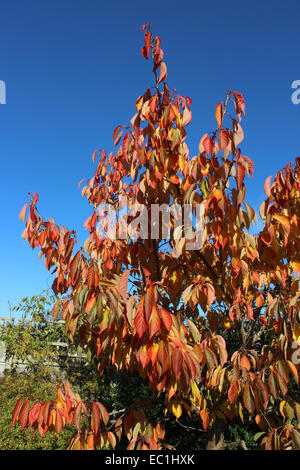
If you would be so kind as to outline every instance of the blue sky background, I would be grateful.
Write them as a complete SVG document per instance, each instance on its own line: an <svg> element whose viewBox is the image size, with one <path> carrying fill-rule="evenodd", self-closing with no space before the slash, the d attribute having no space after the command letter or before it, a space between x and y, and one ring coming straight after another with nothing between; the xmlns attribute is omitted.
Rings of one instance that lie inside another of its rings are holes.
<svg viewBox="0 0 300 470"><path fill-rule="evenodd" d="M215 128L214 112L217 102L224 100L228 89L242 92L246 101L246 119L242 124L245 134L242 151L255 162L254 180L247 180L248 202L257 209L264 197L263 186L265 179L299 156L300 105L291 104L292 82L300 78L299 57L300 1L224 1L204 2L187 0L158 2L83 0L11 0L1 3L0 56L0 79L5 81L7 89L7 103L0 106L1 214L0 248L1 254L0 289L0 316L9 314L8 300L14 305L23 297L37 294L52 284L51 278L42 261L38 261L38 251L33 251L20 239L24 226L17 217L30 191L39 193L39 211L44 217L52 216L57 223L79 231L80 238L87 238L82 224L91 213L89 205L78 190L77 182L93 174L92 153L97 148L112 150L112 133L117 124L127 124L135 112L135 99L153 84L151 68L141 55L140 50L143 43L142 24L151 22L153 33L160 36L168 69L168 84L180 93L191 97L193 120L187 129L189 136L187 141L192 156L198 152L198 144L202 134Z"/></svg>

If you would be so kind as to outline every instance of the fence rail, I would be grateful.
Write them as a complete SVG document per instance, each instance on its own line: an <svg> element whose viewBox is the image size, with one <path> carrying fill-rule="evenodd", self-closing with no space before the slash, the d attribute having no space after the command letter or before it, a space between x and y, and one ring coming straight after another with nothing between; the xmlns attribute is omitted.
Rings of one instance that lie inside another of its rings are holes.
<svg viewBox="0 0 300 470"><path fill-rule="evenodd" d="M69 344L65 342L59 341L55 342L49 342L50 345L54 346L57 350L60 358L59 362L49 363L45 364L52 368L59 369L63 369L68 366L69 368L71 363L65 364L63 362L63 358L66 361L78 361L78 365L73 367L78 367L82 361L86 360L86 353L71 353L67 351ZM5 343L0 340L0 377L2 377L8 372L14 368L20 371L24 371L28 366L31 360L25 361L18 361L14 362L12 359L8 359L6 355L6 350ZM0 323L11 322L15 321L15 317L10 317L0 316ZM47 320L47 323L61 324L65 324L65 320ZM63 354L58 352L59 350L63 351ZM26 319L25 321L30 322L31 320ZM18 319L18 321L22 321L24 319Z"/></svg>

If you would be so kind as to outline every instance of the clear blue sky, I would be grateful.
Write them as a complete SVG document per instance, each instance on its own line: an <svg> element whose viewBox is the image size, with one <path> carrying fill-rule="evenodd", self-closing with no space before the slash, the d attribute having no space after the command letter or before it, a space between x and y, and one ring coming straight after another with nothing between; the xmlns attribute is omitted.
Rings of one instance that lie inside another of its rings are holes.
<svg viewBox="0 0 300 470"><path fill-rule="evenodd" d="M82 199L76 183L93 173L91 157L95 148L110 150L113 129L119 124L127 123L135 111L134 103L138 95L153 84L150 65L141 57L140 49L143 44L142 23L151 22L154 34L161 37L168 69L168 83L180 93L192 97L193 122L187 127L189 134L188 142L192 156L197 153L200 137L215 127L214 112L216 103L223 100L228 89L242 92L246 100L246 119L243 124L245 139L242 145L243 153L253 159L255 164L254 180L247 179L248 201L257 209L264 196L263 184L267 176L273 174L299 155L300 106L291 103L291 83L300 78L299 58L300 6L299 1L193 1L167 1L37 0L1 1L0 58L0 79L6 82L8 102L0 107L1 203L1 227L0 316L9 314L8 300L14 305L24 296L36 295L53 282L36 251L32 251L20 237L24 226L17 217L30 192L36 191L40 198L39 209L42 215L53 217L57 223L79 230L80 238L86 238L82 225L91 212L86 199Z"/></svg>

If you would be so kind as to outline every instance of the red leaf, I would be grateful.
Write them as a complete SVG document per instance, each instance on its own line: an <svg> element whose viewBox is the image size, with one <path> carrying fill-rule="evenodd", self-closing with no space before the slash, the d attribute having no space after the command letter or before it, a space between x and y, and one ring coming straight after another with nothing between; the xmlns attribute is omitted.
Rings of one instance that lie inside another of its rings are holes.
<svg viewBox="0 0 300 470"><path fill-rule="evenodd" d="M253 310L251 306L248 303L246 306L247 312L247 316L248 314L249 319L254 320L253 314Z"/></svg>
<svg viewBox="0 0 300 470"><path fill-rule="evenodd" d="M140 338L143 336L146 330L147 326L145 321L144 312L144 297L142 297L140 303L139 309L134 321L135 328L138 336Z"/></svg>
<svg viewBox="0 0 300 470"><path fill-rule="evenodd" d="M29 412L28 419L30 426L32 426L37 420L39 415L40 407L41 407L40 403L35 403L32 408Z"/></svg>
<svg viewBox="0 0 300 470"><path fill-rule="evenodd" d="M151 315L154 304L154 293L153 286L151 282L152 281L147 280L147 287L145 297L145 318L147 322L148 322Z"/></svg>
<svg viewBox="0 0 300 470"><path fill-rule="evenodd" d="M231 384L228 391L228 399L231 404L235 403L238 397L239 391L238 380L234 380Z"/></svg>
<svg viewBox="0 0 300 470"><path fill-rule="evenodd" d="M229 142L229 137L227 131L221 129L219 133L219 146L221 151L222 151L228 146Z"/></svg>
<svg viewBox="0 0 300 470"><path fill-rule="evenodd" d="M129 133L126 133L124 137L123 142L122 149L124 157L128 157L127 156L129 141Z"/></svg>
<svg viewBox="0 0 300 470"><path fill-rule="evenodd" d="M124 132L124 130L122 130L118 135L116 138L116 140L115 140L113 145L116 146L117 146L120 141L122 136Z"/></svg>
<svg viewBox="0 0 300 470"><path fill-rule="evenodd" d="M60 409L56 409L56 415L55 426L55 430L56 434L60 434L59 433L62 429L64 425L63 411Z"/></svg>
<svg viewBox="0 0 300 470"><path fill-rule="evenodd" d="M155 305L154 304L150 318L149 325L149 329L150 339L152 339L155 334L159 331L161 326L161 322Z"/></svg>
<svg viewBox="0 0 300 470"><path fill-rule="evenodd" d="M212 151L214 146L213 141L211 137L207 137L203 140L202 144L204 149L207 154L210 154Z"/></svg>
<svg viewBox="0 0 300 470"><path fill-rule="evenodd" d="M122 127L122 125L117 126L114 130L113 135L113 140L112 138L113 142L116 138L119 132Z"/></svg>
<svg viewBox="0 0 300 470"><path fill-rule="evenodd" d="M150 32L145 32L144 34L145 42L145 46L142 47L142 54L144 57L144 58L148 60L150 50L151 34Z"/></svg>
<svg viewBox="0 0 300 470"><path fill-rule="evenodd" d="M28 398L25 403L23 405L20 411L19 416L19 420L21 427L22 431L24 429L27 424L29 411L29 405L30 401Z"/></svg>
<svg viewBox="0 0 300 470"><path fill-rule="evenodd" d="M160 317L167 331L168 332L169 332L173 324L172 315L162 307L158 305L158 309Z"/></svg>
<svg viewBox="0 0 300 470"><path fill-rule="evenodd" d="M95 275L94 266L90 266L89 270L88 268L87 279L87 283L89 290L92 290L94 287Z"/></svg>
<svg viewBox="0 0 300 470"><path fill-rule="evenodd" d="M238 162L237 167L237 172L236 176L237 186L239 190L241 189L245 176L245 172L244 167L240 164Z"/></svg>
<svg viewBox="0 0 300 470"><path fill-rule="evenodd" d="M33 204L31 204L30 207L30 217L33 223L36 222L37 219Z"/></svg>
<svg viewBox="0 0 300 470"><path fill-rule="evenodd" d="M77 274L80 261L80 252L79 250L73 258L70 265L70 271L71 283L74 285L77 278Z"/></svg>
<svg viewBox="0 0 300 470"><path fill-rule="evenodd" d="M142 54L144 58L148 60L148 58L146 46L143 46L141 49Z"/></svg>
<svg viewBox="0 0 300 470"><path fill-rule="evenodd" d="M216 107L215 116L219 129L222 125L223 117L223 107L222 103L218 103Z"/></svg>
<svg viewBox="0 0 300 470"><path fill-rule="evenodd" d="M120 294L126 305L127 303L127 293L128 279L130 274L130 270L125 270L127 271L123 272L120 278L119 284L118 285Z"/></svg>
<svg viewBox="0 0 300 470"><path fill-rule="evenodd" d="M12 420L10 428L11 429L14 425L18 418L19 413L22 406L23 401L23 397L21 396L18 400L14 408L12 415Z"/></svg>
<svg viewBox="0 0 300 470"><path fill-rule="evenodd" d="M40 411L41 412L41 416L43 420L44 423L48 425L49 412L51 403L51 401L49 400L42 406ZM40 417L40 413L39 414Z"/></svg>
<svg viewBox="0 0 300 470"><path fill-rule="evenodd" d="M172 362L171 363L174 374L177 380L179 379L181 372L183 357L181 352L179 348L175 347L171 355Z"/></svg>
<svg viewBox="0 0 300 470"><path fill-rule="evenodd" d="M98 434L98 432L100 428L100 419L101 421L100 414L100 410L97 403L93 402L92 405L92 410L91 427L92 429L95 434Z"/></svg>
<svg viewBox="0 0 300 470"><path fill-rule="evenodd" d="M32 203L34 205L36 205L39 199L38 194L34 192L33 195L34 193L34 197Z"/></svg>

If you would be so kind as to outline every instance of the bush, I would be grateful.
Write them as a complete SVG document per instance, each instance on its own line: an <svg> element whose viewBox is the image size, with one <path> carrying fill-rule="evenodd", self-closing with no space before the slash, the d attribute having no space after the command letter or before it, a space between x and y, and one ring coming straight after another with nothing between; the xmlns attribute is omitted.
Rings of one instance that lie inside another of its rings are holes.
<svg viewBox="0 0 300 470"><path fill-rule="evenodd" d="M37 431L34 435L34 431L31 429L27 432L22 432L20 425L10 429L12 412L17 400L21 396L25 396L36 401L38 400L45 401L56 397L56 386L44 377L36 375L29 375L25 373L13 373L0 380L0 450L61 450L65 449L74 431L74 427L65 428L58 436L48 433L43 439Z"/></svg>

